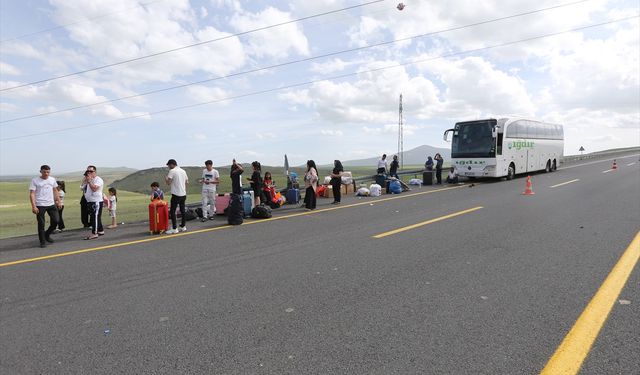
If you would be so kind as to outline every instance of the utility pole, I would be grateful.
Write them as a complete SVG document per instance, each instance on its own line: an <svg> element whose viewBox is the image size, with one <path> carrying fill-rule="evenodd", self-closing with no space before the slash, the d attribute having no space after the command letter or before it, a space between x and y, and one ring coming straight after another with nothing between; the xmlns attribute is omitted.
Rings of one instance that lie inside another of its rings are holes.
<svg viewBox="0 0 640 375"><path fill-rule="evenodd" d="M404 160L403 155L403 113L402 94L400 94L399 99L399 110L398 133L398 143L397 147L398 149L397 153L400 160L399 166L402 171L403 167Z"/></svg>

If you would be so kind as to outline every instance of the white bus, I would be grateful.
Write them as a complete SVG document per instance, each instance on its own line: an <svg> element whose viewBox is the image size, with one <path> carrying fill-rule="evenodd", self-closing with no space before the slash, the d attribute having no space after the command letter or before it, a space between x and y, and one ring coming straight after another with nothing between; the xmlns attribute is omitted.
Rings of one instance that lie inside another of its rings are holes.
<svg viewBox="0 0 640 375"><path fill-rule="evenodd" d="M530 118L511 118L489 119L461 122L456 123L453 129L445 131L443 139L448 142L448 133L452 132L451 161L460 176L477 177L505 177L510 180L517 174L543 170L549 172L555 170L563 157L564 143L563 129L562 125L544 123Z"/></svg>

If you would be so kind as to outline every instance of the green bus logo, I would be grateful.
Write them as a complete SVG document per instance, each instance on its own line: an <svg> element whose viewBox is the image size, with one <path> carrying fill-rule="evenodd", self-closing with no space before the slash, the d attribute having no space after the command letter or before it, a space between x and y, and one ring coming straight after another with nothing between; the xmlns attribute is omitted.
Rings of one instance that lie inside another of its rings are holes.
<svg viewBox="0 0 640 375"><path fill-rule="evenodd" d="M519 151L520 150L524 148L528 148L530 149L534 148L534 142L532 141L522 141L518 140L520 141L516 141L510 142L508 144L508 149L514 149Z"/></svg>

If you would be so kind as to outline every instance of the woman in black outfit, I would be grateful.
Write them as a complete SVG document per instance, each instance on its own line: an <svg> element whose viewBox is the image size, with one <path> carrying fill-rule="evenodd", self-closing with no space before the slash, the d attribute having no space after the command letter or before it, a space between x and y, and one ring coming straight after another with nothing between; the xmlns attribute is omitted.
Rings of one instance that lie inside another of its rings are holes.
<svg viewBox="0 0 640 375"><path fill-rule="evenodd" d="M331 175L331 179L330 183L332 186L334 200L331 204L340 204L341 200L341 183L342 185L341 179L342 173L344 170L342 165L339 160L334 160L334 167Z"/></svg>
<svg viewBox="0 0 640 375"><path fill-rule="evenodd" d="M254 197L255 207L261 204L262 187L261 166L259 162L256 161L252 162L253 172L251 178L248 179L254 192Z"/></svg>
<svg viewBox="0 0 640 375"><path fill-rule="evenodd" d="M233 159L232 164L230 171L230 176L232 183L232 194L242 195L242 190L240 178L241 174L244 172L243 168L241 164L236 162L236 159Z"/></svg>

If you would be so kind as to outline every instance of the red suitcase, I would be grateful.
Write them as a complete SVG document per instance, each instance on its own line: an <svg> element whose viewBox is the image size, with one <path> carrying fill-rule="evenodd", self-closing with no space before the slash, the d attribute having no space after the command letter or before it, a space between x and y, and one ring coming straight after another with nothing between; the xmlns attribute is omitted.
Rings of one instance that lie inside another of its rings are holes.
<svg viewBox="0 0 640 375"><path fill-rule="evenodd" d="M149 223L150 227L149 230L150 234L160 234L168 230L169 224L169 216L168 207L167 203L161 200L154 200L148 205L149 211Z"/></svg>
<svg viewBox="0 0 640 375"><path fill-rule="evenodd" d="M224 194L218 194L215 198L216 215L224 215L224 211L229 205L230 199L230 195L231 194L228 193Z"/></svg>

